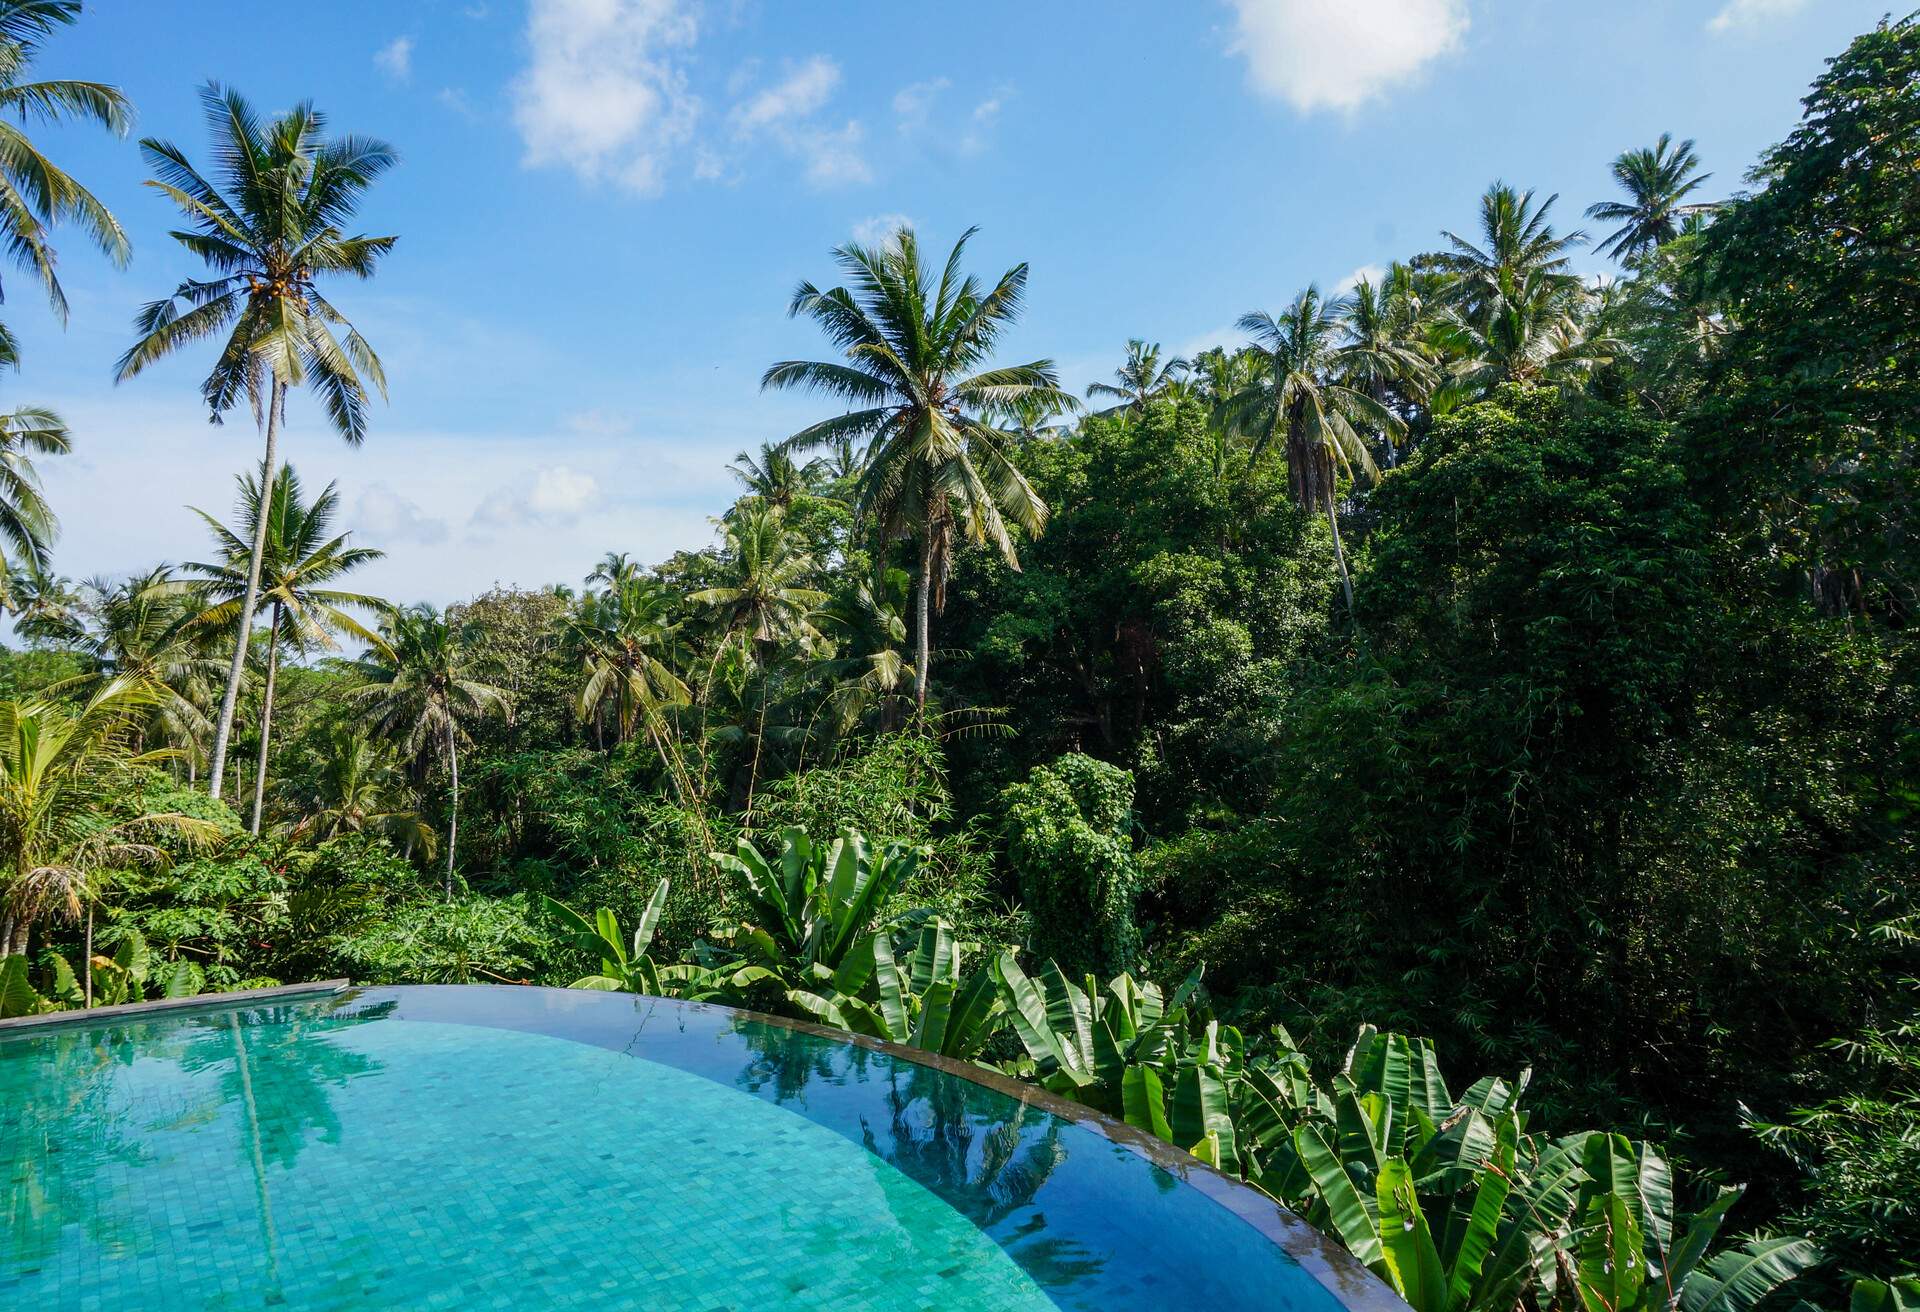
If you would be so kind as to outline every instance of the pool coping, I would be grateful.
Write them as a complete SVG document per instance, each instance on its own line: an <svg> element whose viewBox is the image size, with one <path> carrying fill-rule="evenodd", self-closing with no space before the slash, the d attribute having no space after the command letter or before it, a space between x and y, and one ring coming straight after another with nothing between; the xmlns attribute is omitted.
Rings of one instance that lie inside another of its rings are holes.
<svg viewBox="0 0 1920 1312"><path fill-rule="evenodd" d="M88 1026L99 1022L186 1010L215 1009L261 1002L340 993L352 987L350 980L342 978L301 984L275 986L219 993L211 993L43 1013L0 1019L0 1034L29 1030Z"/></svg>

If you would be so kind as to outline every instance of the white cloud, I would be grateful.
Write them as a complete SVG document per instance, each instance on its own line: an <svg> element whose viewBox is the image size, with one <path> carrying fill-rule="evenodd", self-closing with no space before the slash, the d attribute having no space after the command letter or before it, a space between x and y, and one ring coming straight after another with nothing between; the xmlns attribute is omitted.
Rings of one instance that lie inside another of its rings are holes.
<svg viewBox="0 0 1920 1312"><path fill-rule="evenodd" d="M531 0L527 31L531 60L512 86L514 117L525 147L524 162L530 166L562 165L589 181L610 180L643 194L659 190L670 152L689 137L700 110L677 60L696 39L699 24L683 0Z"/></svg>
<svg viewBox="0 0 1920 1312"><path fill-rule="evenodd" d="M1738 28L1754 27L1772 21L1789 17L1805 7L1807 0L1730 0L1706 25L1714 32L1723 32Z"/></svg>
<svg viewBox="0 0 1920 1312"><path fill-rule="evenodd" d="M1336 296L1343 296L1354 289L1360 282L1364 280L1377 287L1386 275L1386 268L1376 264L1367 264L1356 268L1336 284L1332 294Z"/></svg>
<svg viewBox="0 0 1920 1312"><path fill-rule="evenodd" d="M1284 100L1302 112L1324 109L1350 111L1406 82L1433 60L1459 50L1469 25L1466 0L1240 0L1229 0L1237 14L1234 52L1246 56L1251 82L1259 92Z"/></svg>
<svg viewBox="0 0 1920 1312"><path fill-rule="evenodd" d="M806 162L806 176L809 182L819 187L871 182L873 175L860 149L865 132L858 121L850 120L842 128L835 130L814 130L801 133L793 146Z"/></svg>
<svg viewBox="0 0 1920 1312"><path fill-rule="evenodd" d="M474 122L480 117L464 89L455 87L445 87L436 93L436 100L443 106L461 117Z"/></svg>
<svg viewBox="0 0 1920 1312"><path fill-rule="evenodd" d="M959 143L962 154L977 155L985 149L992 131L998 120L1006 100L1012 94L1008 90L998 89L975 106L968 120L968 126Z"/></svg>
<svg viewBox="0 0 1920 1312"><path fill-rule="evenodd" d="M892 103L901 133L913 133L926 125L934 100L952 84L947 77L937 77L908 85L896 93Z"/></svg>
<svg viewBox="0 0 1920 1312"><path fill-rule="evenodd" d="M763 90L736 106L728 117L736 132L747 136L765 130L777 131L792 127L796 121L807 118L825 105L839 84L841 76L838 66L825 56L815 55L791 70L783 80Z"/></svg>
<svg viewBox="0 0 1920 1312"><path fill-rule="evenodd" d="M382 484L371 484L364 489L355 504L349 526L360 544L383 549L406 543L430 545L445 541L448 531L446 521L429 514L413 501L394 492Z"/></svg>
<svg viewBox="0 0 1920 1312"><path fill-rule="evenodd" d="M855 223L852 232L855 241L865 246L874 246L892 239L901 227L914 227L911 217L898 213L886 213L868 217Z"/></svg>
<svg viewBox="0 0 1920 1312"><path fill-rule="evenodd" d="M829 101L842 80L838 66L825 56L815 55L788 70L786 77L735 105L728 118L736 137L744 142L764 135L804 163L807 180L818 187L870 181L872 174L861 151L865 130L857 119L836 128L823 127L814 117Z"/></svg>
<svg viewBox="0 0 1920 1312"><path fill-rule="evenodd" d="M396 82L406 82L411 76L411 62L414 43L410 37L400 36L375 54L373 62L387 77Z"/></svg>
<svg viewBox="0 0 1920 1312"><path fill-rule="evenodd" d="M534 525L563 525L594 509L600 498L598 481L591 475L564 465L555 465L536 470L530 479L519 479L494 491L483 500L474 512L473 525L478 530Z"/></svg>
<svg viewBox="0 0 1920 1312"><path fill-rule="evenodd" d="M631 398L603 400L611 415L632 404L631 431L603 436L538 409L489 426L416 427L395 409L361 448L344 447L306 394L294 396L281 450L313 489L337 481L343 509L337 525L359 544L388 553L355 572L344 587L402 602L429 600L440 607L500 583L534 587L577 578L608 549L618 549L650 562L712 541L711 515L738 494L724 463L769 431L764 400L732 405L717 395L682 405L711 371L704 367L656 376ZM207 558L207 527L187 506L201 506L226 517L236 474L258 469L259 439L249 414L212 427L193 387L140 386L106 391L78 382L37 395L69 420L77 436L74 454L42 462L48 495L65 522L54 565L66 577L125 576L164 561ZM383 330L380 343L393 376L422 379L429 361ZM510 524L474 524L475 508L503 489L516 490ZM579 513L564 513L582 500L578 479L590 477L595 487ZM808 416L798 404L779 431L792 431ZM417 385L396 401L422 401ZM449 326L424 314L422 319L444 334Z"/></svg>

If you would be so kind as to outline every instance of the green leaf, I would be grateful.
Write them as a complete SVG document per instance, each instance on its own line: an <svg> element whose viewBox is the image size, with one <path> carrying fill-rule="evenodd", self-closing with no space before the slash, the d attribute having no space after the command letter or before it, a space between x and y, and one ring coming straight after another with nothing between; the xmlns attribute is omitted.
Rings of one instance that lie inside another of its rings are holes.
<svg viewBox="0 0 1920 1312"><path fill-rule="evenodd" d="M662 877L642 913L632 939L632 958L637 961L647 956L658 923L667 905L669 889L669 880Z"/></svg>
<svg viewBox="0 0 1920 1312"><path fill-rule="evenodd" d="M949 979L942 979L931 984L922 997L920 1011L910 1041L911 1046L929 1051L940 1052L945 1041L955 990L955 983Z"/></svg>
<svg viewBox="0 0 1920 1312"><path fill-rule="evenodd" d="M1194 1144L1210 1135L1217 1139L1219 1152L1227 1163L1237 1163L1238 1151L1225 1074L1219 1066L1184 1063L1176 1074L1171 1118L1175 1142L1185 1145Z"/></svg>
<svg viewBox="0 0 1920 1312"><path fill-rule="evenodd" d="M1738 1248L1714 1255L1681 1288L1682 1312L1748 1312L1782 1286L1809 1271L1824 1259L1820 1249L1809 1240L1795 1236L1751 1241Z"/></svg>
<svg viewBox="0 0 1920 1312"><path fill-rule="evenodd" d="M1645 1239L1630 1203L1618 1194L1609 1192L1590 1199L1582 1214L1582 1230L1577 1257L1578 1293L1589 1312L1624 1312L1635 1304L1646 1277Z"/></svg>
<svg viewBox="0 0 1920 1312"><path fill-rule="evenodd" d="M1920 1312L1920 1279L1910 1279L1885 1282L1869 1279L1860 1279L1853 1284L1848 1312Z"/></svg>
<svg viewBox="0 0 1920 1312"><path fill-rule="evenodd" d="M1327 1212L1327 1220L1340 1240L1360 1262L1384 1274L1383 1251L1376 1217L1366 1198L1362 1195L1317 1127L1306 1124L1295 1131L1294 1144L1320 1202Z"/></svg>
<svg viewBox="0 0 1920 1312"><path fill-rule="evenodd" d="M14 954L0 958L0 1018L10 1018L35 1014L42 1009L42 999L32 987L28 978L28 959L25 955Z"/></svg>
<svg viewBox="0 0 1920 1312"><path fill-rule="evenodd" d="M1392 1159L1383 1166L1376 1180L1378 1227L1383 1259L1389 1280L1416 1312L1448 1312L1448 1287L1438 1253L1416 1195L1412 1172L1403 1159Z"/></svg>
<svg viewBox="0 0 1920 1312"><path fill-rule="evenodd" d="M1449 1307L1461 1310L1476 1305L1474 1290L1496 1237L1507 1198L1511 1192L1518 1137L1518 1118L1510 1113L1498 1120L1496 1145L1486 1160L1489 1168L1480 1170L1473 1200L1450 1258Z"/></svg>
<svg viewBox="0 0 1920 1312"><path fill-rule="evenodd" d="M1125 1068L1121 1081L1124 1119L1128 1124L1168 1142L1173 1142L1173 1133L1166 1116L1164 1087L1158 1074L1152 1067L1136 1065Z"/></svg>

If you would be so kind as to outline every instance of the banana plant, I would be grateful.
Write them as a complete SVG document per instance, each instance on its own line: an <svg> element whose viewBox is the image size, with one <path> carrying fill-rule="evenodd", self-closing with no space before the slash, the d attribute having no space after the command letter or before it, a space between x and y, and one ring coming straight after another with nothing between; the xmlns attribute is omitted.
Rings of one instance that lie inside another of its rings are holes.
<svg viewBox="0 0 1920 1312"><path fill-rule="evenodd" d="M936 918L921 925L910 954L896 955L891 933L881 929L864 938L831 970L819 962L810 967L807 984L787 991L787 1000L802 1012L826 1023L876 1038L962 1059L978 1059L1007 1022L993 962L963 972L964 949L944 920ZM1011 961L1010 951L1000 961Z"/></svg>
<svg viewBox="0 0 1920 1312"><path fill-rule="evenodd" d="M1580 1222L1576 1251L1577 1287L1586 1312L1657 1312L1678 1307L1683 1312L1747 1312L1820 1263L1823 1254L1810 1240L1791 1236L1756 1239L1710 1254L1727 1212L1740 1196L1739 1188L1726 1189L1685 1223L1675 1220L1671 1169L1648 1144L1634 1145L1621 1135L1595 1133L1586 1138L1583 1182L1574 1208Z"/></svg>
<svg viewBox="0 0 1920 1312"><path fill-rule="evenodd" d="M1891 1281L1860 1279L1853 1284L1848 1312L1920 1312L1920 1279L1909 1278Z"/></svg>
<svg viewBox="0 0 1920 1312"><path fill-rule="evenodd" d="M707 999L744 991L771 974L760 968L710 969L688 964L657 964L650 953L653 937L667 903L671 881L662 879L653 892L630 939L622 934L615 912L602 906L591 921L555 898L543 897L542 903L548 916L577 950L600 958L600 972L575 979L569 988Z"/></svg>
<svg viewBox="0 0 1920 1312"><path fill-rule="evenodd" d="M1158 986L1121 974L1102 988L1092 976L1075 985L1053 961L1046 962L1037 979L1028 976L1009 953L993 965L1012 1027L1028 1056L1015 1073L1028 1074L1048 1089L1127 1120L1130 1124L1188 1148L1202 1144L1210 1132L1232 1134L1223 1117L1223 1092L1218 1087L1228 1065L1238 1061L1240 1035L1192 1012L1202 975L1198 969L1167 1000Z"/></svg>
<svg viewBox="0 0 1920 1312"><path fill-rule="evenodd" d="M138 930L129 928L123 934L119 946L111 957L96 955L91 960L96 1005L109 1005L140 1001L149 997L178 998L197 995L205 989L205 973L198 964L184 959L169 961L158 959ZM72 976L71 969L61 973L56 967L56 975Z"/></svg>
<svg viewBox="0 0 1920 1312"><path fill-rule="evenodd" d="M735 934L732 946L752 963L788 979L794 986L816 977L815 966L836 972L849 955L862 951L886 914L891 896L924 859L925 851L891 843L876 852L863 835L846 828L824 848L798 828L782 830L778 855L769 862L748 839L741 838L732 854L712 853L713 862L734 878L752 917Z"/></svg>

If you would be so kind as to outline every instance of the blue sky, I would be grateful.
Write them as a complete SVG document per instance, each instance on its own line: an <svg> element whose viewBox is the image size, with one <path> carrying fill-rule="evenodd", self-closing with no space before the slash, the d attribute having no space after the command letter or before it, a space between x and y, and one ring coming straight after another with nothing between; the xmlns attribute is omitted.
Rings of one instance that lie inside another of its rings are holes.
<svg viewBox="0 0 1920 1312"><path fill-rule="evenodd" d="M830 247L904 216L937 246L978 223L971 264L983 274L1031 262L1030 310L1007 344L1009 358L1053 357L1076 389L1108 372L1131 334L1184 351L1234 337L1226 326L1248 309L1278 308L1310 280L1330 288L1470 223L1477 194L1494 178L1559 194L1564 226L1608 190L1607 161L1667 130L1697 139L1718 195L1735 188L1758 152L1787 133L1820 62L1881 16L1886 0L1228 0L933 4L720 0L338 0L314 7L245 0L99 0L44 52L42 72L116 82L139 106L138 131L205 152L194 88L209 77L231 81L266 109L313 97L340 128L391 139L404 163L368 200L364 229L402 237L378 281L334 290L386 361L393 392L362 449L347 449L297 395L290 410L289 455L311 485L336 479L358 539L391 554L362 577L370 591L443 604L497 583L575 582L609 548L651 559L704 542L732 493L725 461L822 414L822 402L758 392L765 365L823 349L784 307L797 279L831 277ZM55 405L76 431L76 454L44 465L65 528L55 563L68 576L116 574L205 554L205 531L186 505L228 510L234 474L258 457L250 418L208 427L195 390L207 359L188 357L117 388L109 380L137 307L196 271L166 236L173 215L146 189L136 147L95 132L39 130L38 139L115 208L136 244L131 268L117 272L68 234L62 268L74 312L63 332L23 277L8 270L6 314L26 354L5 400Z"/></svg>

